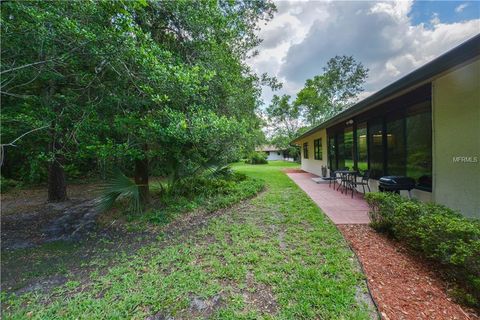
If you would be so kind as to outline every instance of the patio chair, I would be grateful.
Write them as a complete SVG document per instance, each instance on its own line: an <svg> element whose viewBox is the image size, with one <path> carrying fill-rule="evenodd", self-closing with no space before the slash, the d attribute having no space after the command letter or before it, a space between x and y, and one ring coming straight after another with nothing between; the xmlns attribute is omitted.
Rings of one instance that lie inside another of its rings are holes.
<svg viewBox="0 0 480 320"><path fill-rule="evenodd" d="M334 189L335 189L335 185L337 182L338 177L337 176L336 172L334 170L330 169L329 171L330 175L329 177L322 178L329 181L329 189L333 180Z"/></svg>
<svg viewBox="0 0 480 320"><path fill-rule="evenodd" d="M369 192L371 192L369 185L370 172L371 171L367 170L361 175L361 180L359 181L358 182L355 176L355 179L351 181L352 185L352 196L353 198L353 193L356 188L361 185L363 190L364 195L365 193L365 186L367 187Z"/></svg>
<svg viewBox="0 0 480 320"><path fill-rule="evenodd" d="M339 176L340 181L339 186L337 189L337 192L342 186L343 188L341 191L341 193L343 193L343 189L347 192L347 189L349 181L349 175L344 173L340 173ZM349 171L349 167L345 167L340 170L342 171Z"/></svg>

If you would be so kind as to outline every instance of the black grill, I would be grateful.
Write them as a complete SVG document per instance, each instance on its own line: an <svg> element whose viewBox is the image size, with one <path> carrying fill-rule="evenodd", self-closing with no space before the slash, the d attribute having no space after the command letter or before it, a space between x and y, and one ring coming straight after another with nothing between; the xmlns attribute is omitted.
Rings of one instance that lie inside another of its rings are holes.
<svg viewBox="0 0 480 320"><path fill-rule="evenodd" d="M398 194L400 190L405 190L410 192L416 185L415 180L412 178L407 177L403 176L384 176L379 179L379 190L382 191L397 192Z"/></svg>

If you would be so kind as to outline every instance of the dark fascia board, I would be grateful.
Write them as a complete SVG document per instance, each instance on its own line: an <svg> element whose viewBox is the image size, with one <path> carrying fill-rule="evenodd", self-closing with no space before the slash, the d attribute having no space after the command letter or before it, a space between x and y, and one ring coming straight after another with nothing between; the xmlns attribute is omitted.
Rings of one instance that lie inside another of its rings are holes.
<svg viewBox="0 0 480 320"><path fill-rule="evenodd" d="M357 103L348 109L329 119L317 126L313 128L291 141L291 144L322 129L338 123L352 116L360 113L364 110L373 105L386 100L397 93L416 86L425 82L446 71L473 59L480 56L480 34L477 35L433 60L396 81L372 95Z"/></svg>

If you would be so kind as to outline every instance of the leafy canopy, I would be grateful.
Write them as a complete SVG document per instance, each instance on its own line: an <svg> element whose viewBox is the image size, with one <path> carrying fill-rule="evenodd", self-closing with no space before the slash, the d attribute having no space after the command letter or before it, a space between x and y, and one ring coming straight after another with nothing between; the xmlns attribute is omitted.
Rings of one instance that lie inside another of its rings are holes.
<svg viewBox="0 0 480 320"><path fill-rule="evenodd" d="M336 56L327 62L327 66L323 68L324 73L306 81L304 88L300 90L294 103L298 107L302 108L306 122L312 126L317 124L341 112L351 106L358 94L363 91L363 85L368 75L368 69L358 62L351 56Z"/></svg>

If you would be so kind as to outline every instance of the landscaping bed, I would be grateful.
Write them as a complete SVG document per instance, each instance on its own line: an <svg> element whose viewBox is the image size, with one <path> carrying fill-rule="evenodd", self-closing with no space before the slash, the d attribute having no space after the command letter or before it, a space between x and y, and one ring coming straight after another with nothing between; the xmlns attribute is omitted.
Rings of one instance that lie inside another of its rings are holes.
<svg viewBox="0 0 480 320"><path fill-rule="evenodd" d="M400 243L383 234L377 232L367 225L339 225L338 227L349 242L359 258L367 276L370 289L374 299L384 319L463 319L480 319L474 311L459 305L447 294L450 283L442 279L438 266L414 254Z"/></svg>
<svg viewBox="0 0 480 320"><path fill-rule="evenodd" d="M433 203L423 203L419 201L407 199L395 194L387 193L370 193L365 197L370 207L371 226L379 232L383 232L400 241L420 256L424 257L437 264L452 281L455 286L451 292L457 300L467 305L480 309L480 220L467 218L455 211L442 205Z"/></svg>

